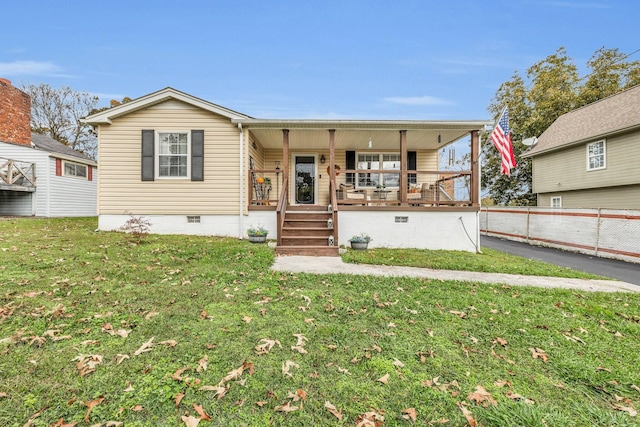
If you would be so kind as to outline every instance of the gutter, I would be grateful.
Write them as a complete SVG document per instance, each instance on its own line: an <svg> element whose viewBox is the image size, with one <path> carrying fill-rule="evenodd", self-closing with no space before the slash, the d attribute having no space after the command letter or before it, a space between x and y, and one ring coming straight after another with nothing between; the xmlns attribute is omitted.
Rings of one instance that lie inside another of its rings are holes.
<svg viewBox="0 0 640 427"><path fill-rule="evenodd" d="M237 123L238 128L239 132L239 157L240 155L239 180L240 185L239 192L239 228L238 233L239 239L243 239L244 221L243 209L244 207L244 150L243 151L244 144L244 133L242 123Z"/></svg>

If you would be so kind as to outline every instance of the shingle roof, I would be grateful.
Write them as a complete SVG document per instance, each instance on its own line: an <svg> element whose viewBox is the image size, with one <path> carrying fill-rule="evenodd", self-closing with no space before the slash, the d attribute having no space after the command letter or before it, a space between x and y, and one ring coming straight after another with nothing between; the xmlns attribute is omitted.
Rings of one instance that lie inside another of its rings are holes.
<svg viewBox="0 0 640 427"><path fill-rule="evenodd" d="M640 85L638 85L619 93L569 112L559 117L538 139L537 143L529 150L522 154L523 158L555 150L576 143L584 142L590 139L594 139L640 126Z"/></svg>
<svg viewBox="0 0 640 427"><path fill-rule="evenodd" d="M31 136L31 140L34 146L39 149L53 153L56 153L68 156L76 157L83 160L93 161L86 155L75 150L48 136L32 132Z"/></svg>

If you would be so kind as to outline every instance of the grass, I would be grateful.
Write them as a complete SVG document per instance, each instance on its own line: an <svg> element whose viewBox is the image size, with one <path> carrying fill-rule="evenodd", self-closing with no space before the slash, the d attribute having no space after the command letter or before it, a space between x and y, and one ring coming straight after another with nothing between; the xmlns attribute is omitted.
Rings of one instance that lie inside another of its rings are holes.
<svg viewBox="0 0 640 427"><path fill-rule="evenodd" d="M457 270L525 275L597 279L603 279L603 277L539 261L511 255L488 248L482 248L482 254L476 254L460 251L401 249L400 249L377 248L369 251L349 251L342 257L347 262L382 265L393 265L451 270Z"/></svg>
<svg viewBox="0 0 640 427"><path fill-rule="evenodd" d="M180 236L149 236L139 245L120 233L94 233L95 219L0 220L0 426L102 425L159 426L193 425L205 412L211 420L201 419L199 426L260 426L355 425L369 412L384 417L384 426L437 425L459 426L474 422L484 426L638 426L634 410L640 403L640 374L636 366L640 349L640 301L637 294L579 293L573 291L413 279L335 275L285 274L271 271L272 249L232 239ZM377 253L389 263L404 260L412 251L386 251ZM491 263L500 269L500 257L487 252ZM325 401L333 404L340 419L325 407ZM532 271L547 271L548 267L526 267Z"/></svg>

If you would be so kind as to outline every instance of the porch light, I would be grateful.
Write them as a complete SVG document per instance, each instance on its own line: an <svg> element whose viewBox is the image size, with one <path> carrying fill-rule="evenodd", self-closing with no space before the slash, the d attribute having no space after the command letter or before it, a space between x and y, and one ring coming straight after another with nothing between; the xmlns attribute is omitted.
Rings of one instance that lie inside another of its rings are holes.
<svg viewBox="0 0 640 427"><path fill-rule="evenodd" d="M275 168L276 170L280 170L280 161L277 161L276 159L275 164Z"/></svg>
<svg viewBox="0 0 640 427"><path fill-rule="evenodd" d="M372 147L372 140L370 137L368 143L368 148L371 149Z"/></svg>
<svg viewBox="0 0 640 427"><path fill-rule="evenodd" d="M326 159L323 153L320 158L320 162L323 164L325 163Z"/></svg>
<svg viewBox="0 0 640 427"><path fill-rule="evenodd" d="M442 141L441 134L439 133L437 141L438 141L438 143L439 145Z"/></svg>

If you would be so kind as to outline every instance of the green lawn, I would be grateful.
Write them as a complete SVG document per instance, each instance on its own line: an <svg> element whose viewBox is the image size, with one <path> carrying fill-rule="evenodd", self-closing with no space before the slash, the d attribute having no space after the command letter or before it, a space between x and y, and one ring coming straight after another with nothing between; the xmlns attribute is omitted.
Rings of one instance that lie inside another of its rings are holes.
<svg viewBox="0 0 640 427"><path fill-rule="evenodd" d="M269 247L231 239L181 236L149 236L139 245L121 233L94 232L96 219L0 220L0 426L119 426L177 426L192 425L209 426L344 426L464 426L637 426L636 408L640 405L640 297L630 293L593 293L434 280L333 275L285 274L269 270L274 255ZM440 253L443 268L546 274L553 269L486 251L484 256ZM377 256L389 265L407 259L413 251L381 251L346 256ZM505 270L518 261L526 270ZM556 275L573 277L573 273L562 269ZM456 265L457 256L469 259Z"/></svg>

